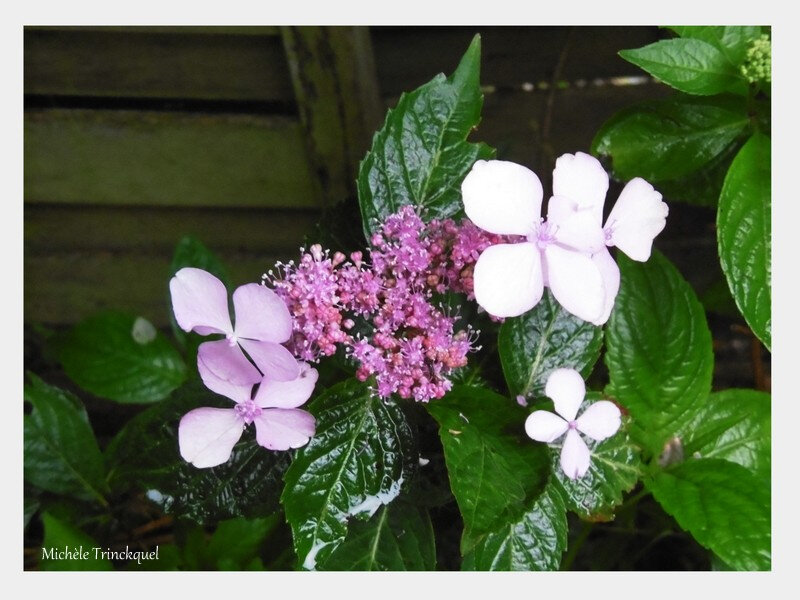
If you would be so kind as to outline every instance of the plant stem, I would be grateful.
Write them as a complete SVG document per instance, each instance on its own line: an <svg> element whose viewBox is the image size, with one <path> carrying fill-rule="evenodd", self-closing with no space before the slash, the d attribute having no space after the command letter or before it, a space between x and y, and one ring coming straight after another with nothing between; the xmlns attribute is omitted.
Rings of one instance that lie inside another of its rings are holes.
<svg viewBox="0 0 800 600"><path fill-rule="evenodd" d="M582 530L573 544L569 548L567 553L562 561L560 569L562 571L569 571L571 568L580 549L590 534L595 524L590 522L584 522Z"/></svg>

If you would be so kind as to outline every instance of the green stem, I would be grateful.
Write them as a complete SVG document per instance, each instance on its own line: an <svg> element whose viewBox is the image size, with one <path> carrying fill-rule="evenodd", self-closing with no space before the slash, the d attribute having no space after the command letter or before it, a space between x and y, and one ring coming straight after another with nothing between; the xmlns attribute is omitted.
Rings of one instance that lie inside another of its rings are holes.
<svg viewBox="0 0 800 600"><path fill-rule="evenodd" d="M562 571L569 571L571 568L580 549L590 534L595 524L590 522L584 522L582 530L573 544L569 548L567 553L562 561L560 569Z"/></svg>

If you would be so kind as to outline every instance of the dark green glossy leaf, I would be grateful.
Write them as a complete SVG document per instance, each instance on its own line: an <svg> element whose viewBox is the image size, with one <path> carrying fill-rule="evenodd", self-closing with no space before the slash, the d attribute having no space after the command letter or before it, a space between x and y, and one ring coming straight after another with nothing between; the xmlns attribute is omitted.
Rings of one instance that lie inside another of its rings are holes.
<svg viewBox="0 0 800 600"><path fill-rule="evenodd" d="M720 194L724 180L733 158L742 144L738 138L710 161L695 171L677 179L669 180L661 180L657 182L657 188L667 202L677 201L698 206L717 207Z"/></svg>
<svg viewBox="0 0 800 600"><path fill-rule="evenodd" d="M94 500L105 505L106 501L104 496L107 491L104 462L84 408L76 397L58 388L49 385L33 375L29 374L30 383L25 385L23 398L33 406L32 412L24 417L24 476L25 480L44 490L85 500Z"/></svg>
<svg viewBox="0 0 800 600"><path fill-rule="evenodd" d="M91 571L114 570L111 561L99 554L95 555L95 549L103 550L95 540L70 524L56 518L48 512L43 512L42 517L44 528L44 539L42 543L42 553L39 566L41 570L56 571Z"/></svg>
<svg viewBox="0 0 800 600"><path fill-rule="evenodd" d="M607 352L604 358L609 369L610 383L607 391L629 410L633 418L632 435L655 456L659 455L665 442L673 436L682 436L687 425L710 393L713 367L711 337L702 307L693 290L671 263L656 251L647 263L638 263L617 252L617 260L621 273L621 285L606 333Z"/></svg>
<svg viewBox="0 0 800 600"><path fill-rule="evenodd" d="M732 64L738 66L744 62L747 49L751 41L758 38L761 32L761 27L757 26L670 26L669 28L681 37L703 40L715 46L728 60Z"/></svg>
<svg viewBox="0 0 800 600"><path fill-rule="evenodd" d="M295 549L300 565L309 570L324 562L344 540L348 529L348 519L357 515L371 516L384 504L388 504L399 494L404 483L410 480L418 460L412 431L403 412L395 402L378 398L367 384L351 379L324 391L308 408L317 417L316 433L308 445L298 451L284 478L286 485L281 498L288 522L292 527Z"/></svg>
<svg viewBox="0 0 800 600"><path fill-rule="evenodd" d="M468 552L481 538L506 524L520 519L543 489L549 475L548 456L545 446L532 441L524 434L524 423L527 412L510 399L498 395L486 389L466 386L457 386L442 399L428 403L427 408L438 423L452 490L464 521L464 530L461 543L462 554Z"/></svg>
<svg viewBox="0 0 800 600"><path fill-rule="evenodd" d="M613 517L613 509L622 502L623 493L632 490L642 473L642 468L639 448L633 444L628 433L630 426L630 417L623 417L621 429L613 436L601 442L582 436L591 452L590 468L584 476L576 480L566 477L559 463L563 437L558 443L551 445L552 468L554 473L551 485L561 492L567 508L575 512L583 518L590 518L594 520L607 520ZM602 394L589 392L581 413L591 404L604 398Z"/></svg>
<svg viewBox="0 0 800 600"><path fill-rule="evenodd" d="M186 379L187 369L178 352L146 319L116 312L105 312L82 321L58 341L58 355L66 374L82 388L96 395L123 403L150 403L159 401L166 397Z"/></svg>
<svg viewBox="0 0 800 600"><path fill-rule="evenodd" d="M196 238L187 235L181 238L175 249L170 268L170 279L180 268L191 267L202 269L211 273L217 277L228 287L229 283L226 269L218 257ZM189 345L189 340L193 338L194 353L196 353L196 347L202 339L198 334L184 332L176 323L172 310L169 310L170 322L173 334L183 348ZM167 302L171 308L171 298Z"/></svg>
<svg viewBox="0 0 800 600"><path fill-rule="evenodd" d="M567 530L566 507L558 491L552 486L547 486L528 511L517 521L504 524L499 530L488 535L463 559L462 570L507 571L549 571L558 570L562 555L567 545Z"/></svg>
<svg viewBox="0 0 800 600"><path fill-rule="evenodd" d="M476 160L491 158L495 152L486 145L465 142L469 133L479 122L483 98L479 87L480 57L480 38L476 35L453 75L448 78L441 74L414 91L401 96L396 107L388 112L384 125L374 136L372 147L360 165L357 186L365 236L369 239L377 224L404 205L411 204L420 208L425 219L450 217L463 211L459 185Z"/></svg>
<svg viewBox="0 0 800 600"><path fill-rule="evenodd" d="M747 126L748 118L744 103L740 99L727 96L709 99L693 98L674 98L644 102L622 110L606 122L597 133L592 143L592 153L612 158L614 176L623 181L642 176L651 183L682 178L707 165L711 167L714 159L725 152Z"/></svg>
<svg viewBox="0 0 800 600"><path fill-rule="evenodd" d="M346 540L335 550L322 567L326 570L351 571L411 571L434 570L436 563L435 542L433 529L427 510L399 500L381 507L367 522L357 521L350 525Z"/></svg>
<svg viewBox="0 0 800 600"><path fill-rule="evenodd" d="M755 134L742 148L734 159L726 177L720 197L717 219L717 234L721 264L738 307L753 331L767 347L771 349L771 154L770 139L762 134Z"/></svg>
<svg viewBox="0 0 800 600"><path fill-rule="evenodd" d="M210 539L203 553L206 568L215 568L221 570L243 570L258 554L267 537L279 522L280 515L276 513L268 517L252 519L236 518L220 522Z"/></svg>
<svg viewBox="0 0 800 600"><path fill-rule="evenodd" d="M674 516L681 527L690 532L699 543L713 551L727 564L737 570L769 570L771 566L771 542L770 485L742 466L724 460L708 459L691 459L668 470L659 472L651 479L645 480L645 484L666 511Z"/></svg>
<svg viewBox="0 0 800 600"><path fill-rule="evenodd" d="M580 319L564 310L547 289L541 300L533 309L518 317L506 319L501 328L498 339L498 348L503 369L509 389L513 395L542 395L549 372L557 368L573 368L581 372L584 377L588 376L599 356L602 340L602 329Z"/></svg>
<svg viewBox="0 0 800 600"><path fill-rule="evenodd" d="M687 427L687 437L684 443L685 456L725 459L747 468L764 481L769 481L771 470L771 399L769 394L755 390L741 389L732 389L713 393L701 404L692 421Z"/></svg>
<svg viewBox="0 0 800 600"><path fill-rule="evenodd" d="M711 95L723 92L740 79L738 71L722 52L713 45L700 39L682 38L659 41L641 48L619 51L621 57L638 66L668 85L686 93L700 95Z"/></svg>
<svg viewBox="0 0 800 600"><path fill-rule="evenodd" d="M24 497L24 528L26 529L31 520L41 506L38 498L29 496L27 490Z"/></svg>
<svg viewBox="0 0 800 600"><path fill-rule="evenodd" d="M148 498L160 505L168 513L189 518L201 524L239 516L253 517L268 515L278 508L278 500L281 488L281 478L290 461L290 452L276 452L265 449L256 443L253 428L246 429L227 463L208 469L199 469L184 461L179 454L177 432L179 419L191 409L203 406L231 407L231 402L210 392L198 382L183 387L166 401L148 409L131 420L113 440L105 452L111 469L110 480L112 486L120 492L131 488L145 491Z"/></svg>

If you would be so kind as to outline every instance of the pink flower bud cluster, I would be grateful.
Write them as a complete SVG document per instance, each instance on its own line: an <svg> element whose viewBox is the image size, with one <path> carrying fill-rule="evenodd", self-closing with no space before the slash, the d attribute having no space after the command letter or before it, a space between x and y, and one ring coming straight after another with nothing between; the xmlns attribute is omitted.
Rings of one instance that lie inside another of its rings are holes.
<svg viewBox="0 0 800 600"><path fill-rule="evenodd" d="M388 218L371 240L370 263L358 251L348 258L337 252L332 257L317 244L303 252L299 262L279 265L280 275L266 275L278 295L286 302L294 322L293 336L289 346L300 359L307 361L334 354L338 346L343 346L349 355L358 362L357 377L363 381L375 376L377 394L383 397L393 395L423 401L441 397L452 387L448 376L452 370L466 365L467 357L477 336L473 329L454 331L456 317L445 313L434 302L434 294L455 291L473 297L472 273L475 262L485 248L504 240L478 228L465 219L460 225L449 219L425 224L412 207L407 206Z"/></svg>

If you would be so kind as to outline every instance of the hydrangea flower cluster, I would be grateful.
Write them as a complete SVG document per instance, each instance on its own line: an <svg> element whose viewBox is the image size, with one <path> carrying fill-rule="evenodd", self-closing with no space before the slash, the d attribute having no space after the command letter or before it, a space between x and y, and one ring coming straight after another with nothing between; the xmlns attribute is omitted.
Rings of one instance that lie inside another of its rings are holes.
<svg viewBox="0 0 800 600"><path fill-rule="evenodd" d="M747 50L745 61L741 68L741 72L747 81L753 83L760 81L771 82L771 42L768 34L763 34L757 39L752 41Z"/></svg>
<svg viewBox="0 0 800 600"><path fill-rule="evenodd" d="M425 224L412 207L406 206L387 219L372 237L369 263L359 251L350 255L349 260L341 253L331 254L316 244L303 253L298 263L281 264L277 275L271 272L264 276L287 305L293 318L293 330L289 346L300 359L310 361L334 354L339 346L360 364L356 374L361 381L375 376L377 393L384 398L393 395L423 401L441 397L452 387L448 377L452 370L465 365L476 336L471 328L455 331L456 318L435 304L434 295L450 290L473 296L473 271L476 260L487 247L502 241L502 237L481 230L468 221L438 220Z"/></svg>

